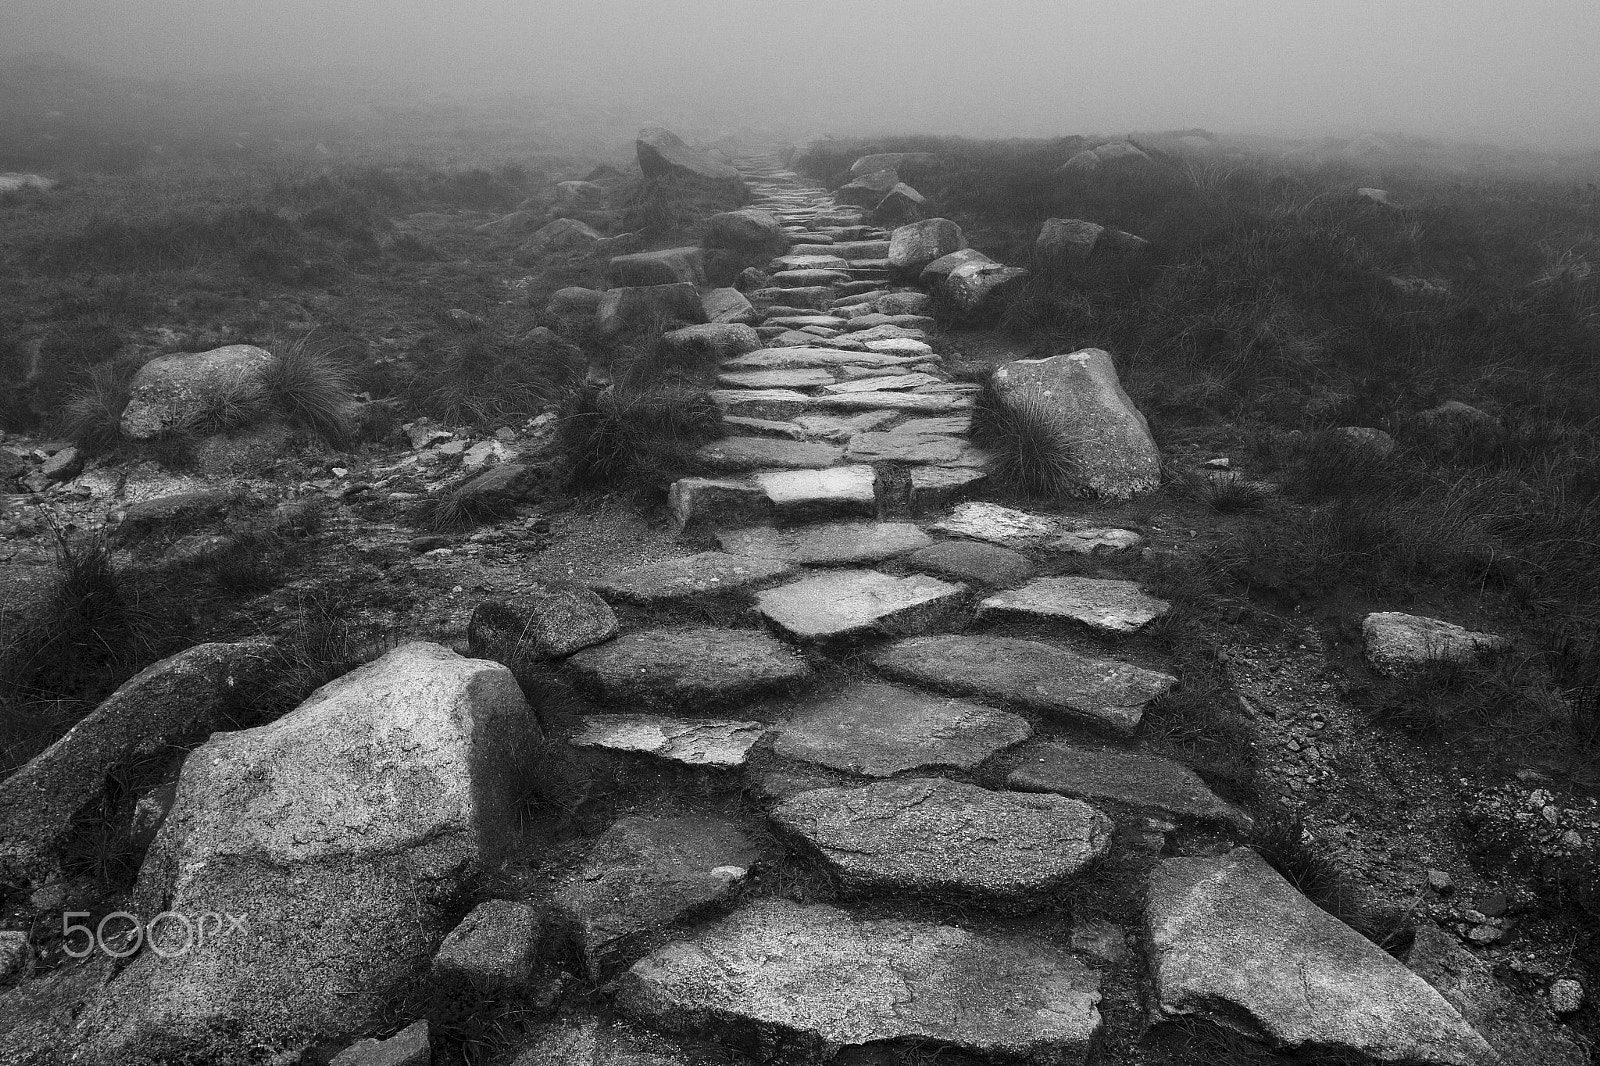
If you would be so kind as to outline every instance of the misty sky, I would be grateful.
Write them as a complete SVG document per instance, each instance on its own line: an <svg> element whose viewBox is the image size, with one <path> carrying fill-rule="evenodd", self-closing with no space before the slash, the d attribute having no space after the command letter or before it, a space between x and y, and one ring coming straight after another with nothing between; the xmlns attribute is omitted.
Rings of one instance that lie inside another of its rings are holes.
<svg viewBox="0 0 1600 1066"><path fill-rule="evenodd" d="M628 0L4 0L0 0L0 50L49 49L140 74L210 74L291 67L340 68L446 87L545 88L570 84L636 98L709 102L774 120L798 119L838 130L1042 135L1201 126L1219 130L1314 134L1368 130L1600 147L1600 0L1124 0L1100 2L1021 0Z"/></svg>

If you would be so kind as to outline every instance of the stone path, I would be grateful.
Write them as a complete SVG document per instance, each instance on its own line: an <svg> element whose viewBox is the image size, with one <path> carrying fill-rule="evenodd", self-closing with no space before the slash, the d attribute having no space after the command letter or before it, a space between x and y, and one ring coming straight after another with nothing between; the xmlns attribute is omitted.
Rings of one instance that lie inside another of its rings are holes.
<svg viewBox="0 0 1600 1066"><path fill-rule="evenodd" d="M572 654L566 669L608 712L586 716L569 739L586 750L709 774L767 800L769 842L827 870L845 905L825 906L735 892L751 866L774 858L722 822L626 819L604 837L561 897L591 972L616 972L616 1005L635 1023L703 1040L749 1032L823 1062L844 1046L918 1040L1006 1060L1083 1063L1101 1028L1102 985L1138 930L1089 922L1067 940L1026 935L1030 912L1072 906L1078 883L1153 833L1194 832L1224 849L1250 830L1250 816L1213 793L1190 768L1143 749L1136 737L1145 708L1180 680L1117 653L1169 608L1132 581L1035 575L1048 557L1137 546L1138 535L961 499L983 489L985 455L967 438L974 388L949 380L925 290L889 269L892 234L769 159L740 159L741 172L793 242L749 296L763 347L723 358L714 394L728 434L700 450L710 475L681 479L670 493L674 517L707 550L605 576L591 587L612 606L652 612L610 641ZM1210 1002L1235 1003L1273 1043L1395 1052L1423 1062L1462 1062L1475 1048L1421 981L1387 969L1380 951L1362 962L1393 1019L1435 1027L1413 1045L1358 1033L1309 1002L1283 1005L1247 980L1214 989L1207 959L1189 962L1167 932L1180 916L1214 936L1217 957L1271 939L1247 914L1186 913L1177 867L1146 856L1156 896L1147 920L1162 1014L1203 1013ZM1012 933L992 935L920 918L911 900L953 902L963 914L1006 913ZM695 626L712 606L742 629ZM624 948L639 939L656 946L631 963ZM1357 1013L1361 988L1329 1001Z"/></svg>

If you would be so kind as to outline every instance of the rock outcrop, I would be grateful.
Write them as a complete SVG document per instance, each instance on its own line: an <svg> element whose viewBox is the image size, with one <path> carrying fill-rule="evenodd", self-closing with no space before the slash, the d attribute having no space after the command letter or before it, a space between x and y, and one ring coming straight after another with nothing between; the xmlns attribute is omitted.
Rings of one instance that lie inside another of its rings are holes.
<svg viewBox="0 0 1600 1066"><path fill-rule="evenodd" d="M710 201L734 208L749 200L749 191L737 168L716 160L703 150L690 146L674 133L658 126L641 130L636 141L636 152L640 168L647 180L669 182Z"/></svg>

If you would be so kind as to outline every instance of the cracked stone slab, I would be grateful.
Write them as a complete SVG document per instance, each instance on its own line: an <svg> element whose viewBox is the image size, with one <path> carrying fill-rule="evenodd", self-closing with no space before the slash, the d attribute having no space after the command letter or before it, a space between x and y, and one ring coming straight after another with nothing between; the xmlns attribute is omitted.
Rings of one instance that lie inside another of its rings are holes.
<svg viewBox="0 0 1600 1066"><path fill-rule="evenodd" d="M948 766L970 771L996 753L1032 736L1032 728L1025 718L967 701L876 682L852 682L804 695L791 704L788 719L776 727L774 750L780 756L871 777L886 777L909 770Z"/></svg>
<svg viewBox="0 0 1600 1066"><path fill-rule="evenodd" d="M942 379L929 374L920 372L853 379L825 385L823 392L831 394L856 394L888 391L909 390L920 386L941 383Z"/></svg>
<svg viewBox="0 0 1600 1066"><path fill-rule="evenodd" d="M1112 821L1085 802L1049 793L997 792L939 777L884 781L857 787L823 788L791 796L772 811L771 818L784 831L805 840L851 891L888 891L980 897L1016 904L1032 901L1086 870L1110 851Z"/></svg>
<svg viewBox="0 0 1600 1066"><path fill-rule="evenodd" d="M1100 976L1073 954L1041 939L975 933L961 928L907 920L859 920L842 909L771 899L756 901L635 963L618 981L618 1005L626 1014L671 1032L716 1036L734 1027L766 1033L815 1062L831 1058L841 1048L896 1041L926 1041L975 1054L1070 1066L1083 1064L1100 1029Z"/></svg>
<svg viewBox="0 0 1600 1066"><path fill-rule="evenodd" d="M970 501L959 504L944 518L935 523L933 527L937 532L1008 546L1028 546L1037 544L1057 531L1057 522L1053 519L986 502Z"/></svg>
<svg viewBox="0 0 1600 1066"><path fill-rule="evenodd" d="M700 815L669 817L623 817L597 839L581 866L557 886L552 902L567 925L592 977L599 977L622 961L620 957L639 937L730 897L763 855L758 842L738 826L722 818Z"/></svg>
<svg viewBox="0 0 1600 1066"><path fill-rule="evenodd" d="M756 470L822 468L831 466L843 459L844 449L832 445L767 437L728 437L702 445L695 453L697 459L706 466L720 471L745 472Z"/></svg>
<svg viewBox="0 0 1600 1066"><path fill-rule="evenodd" d="M1277 1049L1351 1053L1382 1062L1452 1066L1486 1066L1503 1061L1443 996L1416 974L1336 918L1310 903L1251 849L1239 848L1223 856L1165 859L1155 867L1148 882L1145 930L1157 1020L1196 1015L1245 1032Z"/></svg>
<svg viewBox="0 0 1600 1066"><path fill-rule="evenodd" d="M1135 632L1166 613L1171 608L1167 602L1148 595L1137 582L1113 579L1100 579L1067 576L1038 578L1021 587L998 593L983 600L979 606L979 617L999 615L1039 619L1064 619L1077 622L1100 632L1118 634Z"/></svg>
<svg viewBox="0 0 1600 1066"><path fill-rule="evenodd" d="M1377 612L1366 615L1362 624L1367 660L1374 670L1387 676L1396 677L1414 673L1436 663L1467 663L1505 645L1505 639L1491 634L1470 631L1460 626L1438 619L1395 612Z"/></svg>
<svg viewBox="0 0 1600 1066"><path fill-rule="evenodd" d="M584 716L578 731L569 740L572 746L649 755L686 765L719 768L732 768L745 765L750 751L769 730L760 722L708 719L687 719L644 714L600 714Z"/></svg>
<svg viewBox="0 0 1600 1066"><path fill-rule="evenodd" d="M1094 801L1111 801L1144 810L1151 810L1183 820L1222 824L1240 832L1248 832L1254 823L1248 814L1214 794L1191 768L1150 752L1090 747L1054 740L1035 743L1017 753L1017 765L1007 778L1008 787L1019 790L1053 792Z"/></svg>
<svg viewBox="0 0 1600 1066"><path fill-rule="evenodd" d="M969 467L917 466L910 469L909 505L913 514L923 514L943 507L958 497L975 490L989 479L986 471Z"/></svg>
<svg viewBox="0 0 1600 1066"><path fill-rule="evenodd" d="M860 433L850 439L846 455L848 460L854 462L894 462L951 467L982 467L988 459L984 453L962 437L908 433L897 429L892 431Z"/></svg>
<svg viewBox="0 0 1600 1066"><path fill-rule="evenodd" d="M744 435L759 435L779 437L792 440L806 440L810 436L795 422L766 420L726 414L722 419L723 426L738 431Z"/></svg>
<svg viewBox="0 0 1600 1066"><path fill-rule="evenodd" d="M1010 549L987 543L971 541L947 541L937 543L913 553L906 561L911 567L948 578L988 587L1003 588L1020 584L1033 576L1034 566L1027 557Z"/></svg>
<svg viewBox="0 0 1600 1066"><path fill-rule="evenodd" d="M808 565L835 565L882 561L932 544L932 538L911 522L843 522L785 529L753 527L722 532L718 536L720 546L736 555L748 555Z"/></svg>
<svg viewBox="0 0 1600 1066"><path fill-rule="evenodd" d="M764 389L805 389L831 384L835 379L834 374L827 369L817 368L783 369L740 371L724 371L718 375L718 384L731 388Z"/></svg>
<svg viewBox="0 0 1600 1066"><path fill-rule="evenodd" d="M696 627L655 629L625 634L603 645L579 651L565 661L581 684L606 701L628 705L644 704L672 706L748 698L792 685L807 678L811 670L803 658L783 643L759 631Z"/></svg>
<svg viewBox="0 0 1600 1066"><path fill-rule="evenodd" d="M824 369L832 367L888 368L909 365L918 361L913 358L866 351L842 351L830 348L800 346L761 349L723 362L721 370L734 373Z"/></svg>
<svg viewBox="0 0 1600 1066"><path fill-rule="evenodd" d="M870 660L877 669L892 677L963 695L1024 707L1121 734L1130 734L1141 720L1144 706L1177 683L1174 677L1121 662L1090 657L1062 647L1025 639L972 635L942 635L909 638L871 653Z"/></svg>
<svg viewBox="0 0 1600 1066"><path fill-rule="evenodd" d="M901 578L871 570L846 570L822 574L762 592L756 596L756 610L783 634L800 641L843 639L878 634L904 634L921 632L941 622L959 606L967 588L920 574Z"/></svg>
<svg viewBox="0 0 1600 1066"><path fill-rule="evenodd" d="M792 563L773 557L762 557L756 552L730 553L708 551L607 574L590 586L605 598L646 606L723 593L764 581L786 576L796 569Z"/></svg>
<svg viewBox="0 0 1600 1066"><path fill-rule="evenodd" d="M785 518L810 520L875 515L877 507L875 470L867 464L811 470L766 471L754 474L751 479L765 495L775 510Z"/></svg>
<svg viewBox="0 0 1600 1066"><path fill-rule="evenodd" d="M820 327L832 329L842 329L846 324L846 320L834 316L822 315L779 315L764 319L762 325L798 330L810 327Z"/></svg>
<svg viewBox="0 0 1600 1066"><path fill-rule="evenodd" d="M873 391L865 392L817 395L809 399L810 406L818 410L886 410L932 414L970 411L974 402L968 394Z"/></svg>

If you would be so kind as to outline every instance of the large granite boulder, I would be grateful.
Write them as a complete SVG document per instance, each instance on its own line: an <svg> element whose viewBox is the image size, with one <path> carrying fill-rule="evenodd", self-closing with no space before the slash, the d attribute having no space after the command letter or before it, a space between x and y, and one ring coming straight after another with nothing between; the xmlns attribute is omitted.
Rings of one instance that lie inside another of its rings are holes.
<svg viewBox="0 0 1600 1066"><path fill-rule="evenodd" d="M647 180L666 181L731 206L737 206L749 200L749 192L738 170L713 158L705 151L688 145L674 133L660 127L650 127L640 131L636 141L638 164Z"/></svg>
<svg viewBox="0 0 1600 1066"><path fill-rule="evenodd" d="M1001 313L1029 276L1027 269L998 264L974 263L962 264L950 272L941 284L939 291L947 306L956 318L969 323L992 319Z"/></svg>
<svg viewBox="0 0 1600 1066"><path fill-rule="evenodd" d="M1242 1032L1279 1049L1350 1054L1377 1061L1432 1066L1487 1066L1500 1058L1442 995L1416 974L1336 918L1312 904L1253 851L1242 847L1222 856L1165 859L1155 867L1149 880L1144 930L1153 990L1153 1015L1158 1019L1197 1016Z"/></svg>
<svg viewBox="0 0 1600 1066"><path fill-rule="evenodd" d="M1041 359L1016 360L997 367L991 380L995 401L1003 408L1026 409L1031 420L1048 426L1055 434L1058 448L1072 461L1074 494L1122 501L1157 488L1160 480L1160 456L1146 420L1123 389L1110 355L1101 349L1085 349L1077 352Z"/></svg>
<svg viewBox="0 0 1600 1066"><path fill-rule="evenodd" d="M776 216L768 211L756 209L744 209L716 214L706 220L702 245L707 248L727 249L742 253L781 255L791 246L789 236Z"/></svg>
<svg viewBox="0 0 1600 1066"><path fill-rule="evenodd" d="M263 389L266 376L278 362L270 352L252 345L231 345L199 353L160 356L141 367L130 382L128 402L121 417L122 435L135 440L149 440L193 424L226 395L236 394L241 387Z"/></svg>
<svg viewBox="0 0 1600 1066"><path fill-rule="evenodd" d="M0 784L0 883L34 883L54 873L62 846L71 838L76 817L104 800L109 783L138 763L197 744L247 712L249 700L269 681L277 660L268 644L256 642L235 644L213 643L199 645L156 663L129 680L55 743Z"/></svg>
<svg viewBox="0 0 1600 1066"><path fill-rule="evenodd" d="M1463 627L1440 619L1397 612L1372 612L1363 619L1362 630L1367 662L1378 674L1399 678L1415 675L1435 666L1469 664L1507 646L1506 640L1496 635L1468 630Z"/></svg>
<svg viewBox="0 0 1600 1066"><path fill-rule="evenodd" d="M715 322L688 326L665 333L660 340L660 353L666 361L686 366L714 367L722 362L761 349L762 343L752 326L727 322Z"/></svg>
<svg viewBox="0 0 1600 1066"><path fill-rule="evenodd" d="M927 217L927 200L920 192L904 182L897 182L882 198L873 209L872 220L878 225L888 227L898 227Z"/></svg>
<svg viewBox="0 0 1600 1066"><path fill-rule="evenodd" d="M1098 269L1133 269L1149 259L1149 242L1133 234L1078 219L1050 218L1042 224L1034 246L1034 266L1043 273L1056 276L1080 274L1091 267Z"/></svg>
<svg viewBox="0 0 1600 1066"><path fill-rule="evenodd" d="M680 283L703 285L706 279L701 249L694 247L680 247L615 256L610 260L607 270L607 282L613 286L650 286Z"/></svg>
<svg viewBox="0 0 1600 1066"><path fill-rule="evenodd" d="M905 276L915 277L929 264L951 253L966 248L966 241L960 227L955 223L945 218L928 218L899 227L891 233L887 257L890 270Z"/></svg>
<svg viewBox="0 0 1600 1066"><path fill-rule="evenodd" d="M876 207L890 191L899 184L898 175L891 169L876 172L861 174L834 192L834 197L839 203L870 209Z"/></svg>
<svg viewBox="0 0 1600 1066"><path fill-rule="evenodd" d="M686 282L682 283L612 288L603 293L595 312L596 327L602 336L611 337L633 330L652 328L662 323L698 324L706 321L705 307L695 286Z"/></svg>
<svg viewBox="0 0 1600 1066"><path fill-rule="evenodd" d="M142 949L83 1013L70 1042L89 1060L124 1060L133 1050L159 1061L241 1061L248 1055L353 1033L373 1023L396 983L425 969L469 881L511 852L518 839L518 800L540 739L539 726L510 671L499 664L463 658L437 644L408 644L324 687L289 715L259 728L216 734L186 760L173 806L139 875L136 910L145 920L166 912L188 916L193 923L160 922Z"/></svg>

